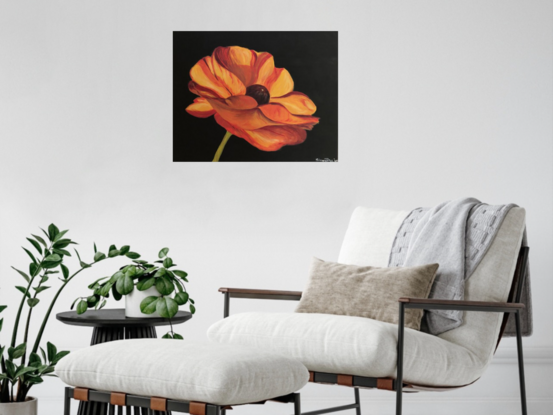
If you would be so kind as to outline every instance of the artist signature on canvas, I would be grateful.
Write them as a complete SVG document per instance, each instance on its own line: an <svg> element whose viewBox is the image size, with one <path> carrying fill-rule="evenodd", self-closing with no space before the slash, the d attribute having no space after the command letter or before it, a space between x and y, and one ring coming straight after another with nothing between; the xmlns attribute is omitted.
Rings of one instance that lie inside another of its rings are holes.
<svg viewBox="0 0 553 415"><path fill-rule="evenodd" d="M326 158L320 159L320 158L316 158L315 161L318 162L336 162L339 160L335 159Z"/></svg>

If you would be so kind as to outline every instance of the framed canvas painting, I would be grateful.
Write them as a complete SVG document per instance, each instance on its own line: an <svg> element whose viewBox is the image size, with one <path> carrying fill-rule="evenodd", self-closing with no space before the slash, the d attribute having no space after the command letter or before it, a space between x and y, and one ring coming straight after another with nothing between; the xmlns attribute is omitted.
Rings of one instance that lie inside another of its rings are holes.
<svg viewBox="0 0 553 415"><path fill-rule="evenodd" d="M239 31L228 32L212 31L181 31L173 33L173 161L178 162L338 162L338 32L263 32Z"/></svg>

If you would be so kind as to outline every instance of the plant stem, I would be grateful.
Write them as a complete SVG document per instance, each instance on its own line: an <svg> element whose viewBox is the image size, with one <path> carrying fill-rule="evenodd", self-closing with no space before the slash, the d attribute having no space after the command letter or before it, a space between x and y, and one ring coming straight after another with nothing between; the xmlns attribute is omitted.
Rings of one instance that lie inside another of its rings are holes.
<svg viewBox="0 0 553 415"><path fill-rule="evenodd" d="M227 131L223 139L216 152L214 157L213 162L218 162L225 147L225 146L232 135L231 133Z"/></svg>
<svg viewBox="0 0 553 415"><path fill-rule="evenodd" d="M66 280L64 282L57 292L52 301L45 315L41 326L36 338L32 351L32 353L36 353L39 347L42 336L50 315L57 300L62 291L69 282L77 275L82 271L87 268L89 268L98 261L94 261L89 267L84 267L80 269L71 276Z"/></svg>

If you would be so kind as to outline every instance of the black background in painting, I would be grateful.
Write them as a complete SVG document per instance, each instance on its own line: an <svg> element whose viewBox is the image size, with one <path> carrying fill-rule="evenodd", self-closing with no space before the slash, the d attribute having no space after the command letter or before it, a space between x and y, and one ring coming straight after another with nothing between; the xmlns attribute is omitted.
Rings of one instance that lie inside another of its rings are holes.
<svg viewBox="0 0 553 415"><path fill-rule="evenodd" d="M261 151L239 137L232 136L227 144L219 161L313 161L326 158L337 161L338 157L338 32L173 32L173 161L211 161L226 131L217 124L213 116L204 119L195 117L184 111L197 96L188 91L189 71L200 59L211 54L217 46L240 46L261 52L266 51L274 56L276 68L285 68L289 71L294 81L294 90L304 93L310 97L318 108L314 116L320 117L320 122L307 132L307 139L301 144L293 146L285 146L280 150L272 152Z"/></svg>

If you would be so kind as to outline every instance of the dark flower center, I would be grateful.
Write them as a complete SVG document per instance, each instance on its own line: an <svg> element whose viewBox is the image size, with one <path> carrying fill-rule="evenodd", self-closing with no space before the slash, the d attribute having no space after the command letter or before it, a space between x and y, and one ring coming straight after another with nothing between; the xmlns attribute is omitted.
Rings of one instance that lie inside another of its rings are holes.
<svg viewBox="0 0 553 415"><path fill-rule="evenodd" d="M251 97L255 99L259 105L267 104L270 99L270 95L268 90L264 85L255 84L247 87L246 91L246 95Z"/></svg>

